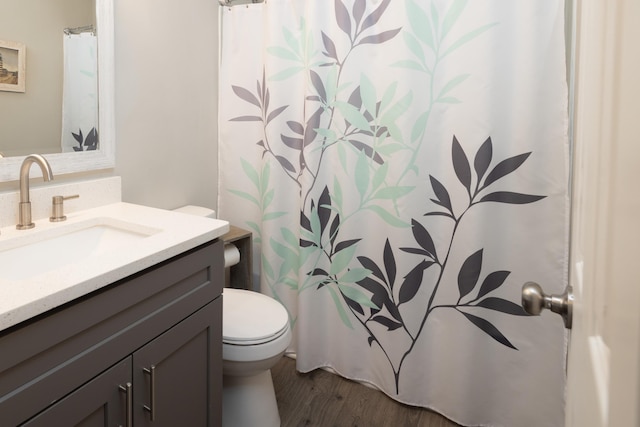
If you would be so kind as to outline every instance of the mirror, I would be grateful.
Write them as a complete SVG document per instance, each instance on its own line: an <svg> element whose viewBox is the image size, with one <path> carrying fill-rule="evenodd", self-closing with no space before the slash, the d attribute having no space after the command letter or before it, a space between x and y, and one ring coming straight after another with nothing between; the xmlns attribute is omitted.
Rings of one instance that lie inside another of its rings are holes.
<svg viewBox="0 0 640 427"><path fill-rule="evenodd" d="M46 139L53 142L58 153L52 153L53 148L32 148L24 141L20 141L20 132L4 135L2 128L9 126L0 126L0 152L6 151L8 155L0 159L0 181L13 181L19 179L19 168L26 155L34 153L43 154L51 165L54 175L89 171L114 167L115 161L114 120L114 87L113 56L114 46L113 0L95 0L95 5L89 0L64 0L93 8L95 7L97 43L97 72L98 104L97 113L99 146L97 150L60 152L62 123L58 124L57 128L50 131L46 128L47 135ZM40 61L34 59L26 62L26 91L22 93L17 91L0 91L0 105L7 100L24 101L31 92L44 92L48 85L39 82L30 87L29 73L43 73L46 81L47 72L29 68ZM10 0L0 0L4 16L18 3L21 7L32 8L35 20L52 19L46 14L36 5L40 3L34 0L24 0L17 2ZM42 101L28 108L33 113L24 119L23 128L43 126L35 119ZM18 144L27 145L28 152L20 152L17 147L11 147L7 141L17 139ZM46 52L38 51L30 52L28 43L24 43L28 58L37 55L45 56ZM55 90L62 94L62 79L59 77L50 82L49 86L59 85ZM4 33L5 29L0 26L0 40L8 39L14 42L21 42ZM61 117L62 103L59 96L56 101L60 111L50 111L50 115ZM63 32L64 28L60 28L58 35L52 35L62 46ZM59 0L41 0L49 4L55 3ZM83 140L87 139L89 131L84 131ZM3 113L2 121L11 120ZM2 111L8 111L3 106Z"/></svg>

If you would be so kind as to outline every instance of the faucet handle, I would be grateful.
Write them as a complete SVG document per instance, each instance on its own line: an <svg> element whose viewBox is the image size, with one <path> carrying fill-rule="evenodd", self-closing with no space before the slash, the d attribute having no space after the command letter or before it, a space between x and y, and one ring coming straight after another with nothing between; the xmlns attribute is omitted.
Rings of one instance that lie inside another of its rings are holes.
<svg viewBox="0 0 640 427"><path fill-rule="evenodd" d="M63 201L70 199L79 198L79 194L75 194L77 195L65 196L58 195L52 197L52 216L49 218L50 222L59 222L64 221L68 218L64 214L64 208Z"/></svg>

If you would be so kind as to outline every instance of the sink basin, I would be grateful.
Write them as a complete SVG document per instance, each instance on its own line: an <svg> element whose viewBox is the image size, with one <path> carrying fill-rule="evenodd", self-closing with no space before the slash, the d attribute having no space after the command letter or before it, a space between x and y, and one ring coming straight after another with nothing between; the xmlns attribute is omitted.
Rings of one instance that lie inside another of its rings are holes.
<svg viewBox="0 0 640 427"><path fill-rule="evenodd" d="M61 305L67 303L222 236L229 228L229 222L122 202L118 202L67 214L66 222L49 222L48 218L37 219L35 228L27 230L16 230L15 225L5 226L0 231L0 331Z"/></svg>
<svg viewBox="0 0 640 427"><path fill-rule="evenodd" d="M2 278L9 280L22 280L42 274L69 264L76 264L80 267L84 260L122 248L128 245L134 245L146 238L162 230L108 217L99 217L63 226L37 234L31 234L17 237L5 242L0 242L0 261Z"/></svg>

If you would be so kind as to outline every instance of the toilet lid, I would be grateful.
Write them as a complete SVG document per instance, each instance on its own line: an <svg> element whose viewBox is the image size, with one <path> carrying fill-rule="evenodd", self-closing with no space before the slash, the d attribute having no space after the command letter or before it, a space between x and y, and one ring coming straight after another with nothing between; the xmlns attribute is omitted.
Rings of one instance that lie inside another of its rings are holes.
<svg viewBox="0 0 640 427"><path fill-rule="evenodd" d="M269 341L280 336L288 326L288 315L284 306L275 300L258 292L229 288L224 288L223 293L223 342L237 344L253 345Z"/></svg>

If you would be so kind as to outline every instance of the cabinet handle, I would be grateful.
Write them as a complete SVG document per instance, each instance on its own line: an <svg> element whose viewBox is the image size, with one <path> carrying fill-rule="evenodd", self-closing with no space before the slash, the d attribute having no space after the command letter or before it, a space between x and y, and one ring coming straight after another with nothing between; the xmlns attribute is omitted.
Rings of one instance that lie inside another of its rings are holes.
<svg viewBox="0 0 640 427"><path fill-rule="evenodd" d="M128 381L125 386L119 385L119 389L125 393L126 404L125 415L125 427L132 427L132 414L133 402L132 383Z"/></svg>
<svg viewBox="0 0 640 427"><path fill-rule="evenodd" d="M149 375L150 379L149 383L150 387L150 402L148 406L144 405L144 409L150 413L150 420L153 421L155 420L155 407L156 409L155 400L155 365L151 365L150 368L143 368L144 372Z"/></svg>

